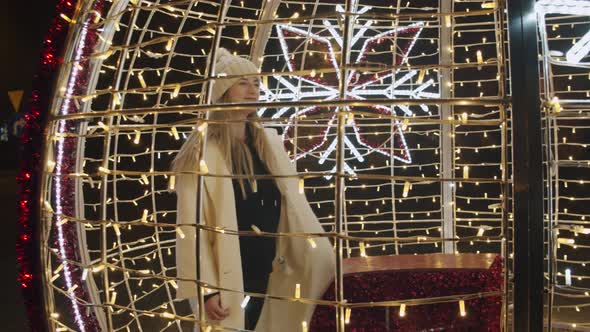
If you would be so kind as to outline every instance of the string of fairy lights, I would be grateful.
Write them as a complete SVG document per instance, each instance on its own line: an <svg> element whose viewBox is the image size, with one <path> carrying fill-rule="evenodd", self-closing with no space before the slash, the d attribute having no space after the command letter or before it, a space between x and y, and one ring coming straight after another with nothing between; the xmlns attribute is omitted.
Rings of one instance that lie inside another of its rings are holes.
<svg viewBox="0 0 590 332"><path fill-rule="evenodd" d="M590 304L590 288L588 273L586 266L589 246L588 236L590 229L586 220L590 211L584 208L588 199L585 189L588 178L587 132L588 128L587 120L590 72L590 63L588 55L588 44L590 21L590 6L587 2L575 1L551 3L546 1L538 1L536 8L539 22L541 73L543 78L544 92L543 97L544 107L542 111L544 121L547 177L546 211L548 250L547 288L552 296L547 304L555 322L569 328L582 328L590 326L584 316L584 312Z"/></svg>
<svg viewBox="0 0 590 332"><path fill-rule="evenodd" d="M299 172L300 193L305 194L318 218L332 238L339 236L345 240L345 257L364 257L390 254L465 253L505 253L510 170L501 9L495 1L454 1L450 13L440 11L441 3L433 0L408 1L387 7L375 1L356 1L348 96L357 101L384 100L381 105L346 106L344 234L334 234L335 204L335 106L339 71L336 60L342 40L343 5L317 1L280 1L270 15L265 16L273 1L229 1L223 25L217 24L221 5L215 1L104 1L107 8L98 14L90 5L82 6L76 18L63 17L82 32L85 26L99 28L97 47L90 55L76 54L64 62L65 73L82 69L96 73L94 85L86 93L75 95L66 89L58 90L60 103L72 103L85 110L80 131L68 131L66 127L51 132L53 151L62 151L65 136L77 140L76 171L63 175L55 172L60 160L50 157L46 176L54 181L49 183L44 197L45 209L59 220L51 226L58 231L64 224L76 225L88 259L84 262L65 259L52 240L45 243L50 253L46 267L49 275L49 288L55 299L50 310L55 330L84 330L84 320L68 318L59 299L67 299L75 310L93 310L98 320L112 331L142 331L157 325L160 330L186 330L196 318L173 299L177 285L174 266L175 239L182 231L175 224L175 175L169 171L170 161L193 129L200 128L204 134L207 125L198 106L205 96L201 91L207 80L207 57L213 45L216 28L222 26L220 45L239 55L249 55L257 46L263 84L259 114L264 124L278 129ZM388 302L382 305L398 307L400 317L411 315L410 306L430 303L456 302L459 316L466 316L469 310L468 299L500 293ZM63 177L76 179L76 215L63 214L55 204L56 186ZM81 286L86 280L93 280L96 295L91 307L71 291ZM80 286L65 283L69 265L82 269ZM319 304L343 307L349 320L351 311L363 306L316 300ZM445 111L446 100L476 99L481 102L456 103ZM281 236L304 236L312 246L317 234L286 234ZM241 235L237 230L203 228L213 232ZM300 297L294 284L294 296L285 301L312 301ZM443 65L441 47L450 56L450 65ZM69 115L56 112L54 122L65 121ZM267 38L259 34L265 23L271 26ZM321 106L302 106L306 101L321 101ZM201 164L200 172L207 175L207 164ZM559 245L569 247L577 244L566 241ZM441 31L446 29L450 34L443 40ZM572 274L572 278L586 279L584 275ZM309 322L302 322L302 332Z"/></svg>

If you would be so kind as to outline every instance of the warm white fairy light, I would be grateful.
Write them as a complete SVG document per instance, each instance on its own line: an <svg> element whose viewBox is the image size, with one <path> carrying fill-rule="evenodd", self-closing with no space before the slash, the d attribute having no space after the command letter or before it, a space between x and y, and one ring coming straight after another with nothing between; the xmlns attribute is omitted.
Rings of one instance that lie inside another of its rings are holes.
<svg viewBox="0 0 590 332"><path fill-rule="evenodd" d="M345 311L345 324L350 324L350 319L352 310L350 309L352 308L346 308Z"/></svg>
<svg viewBox="0 0 590 332"><path fill-rule="evenodd" d="M175 188L176 176L172 175L171 177L170 175L169 184L169 190L173 191Z"/></svg>
<svg viewBox="0 0 590 332"><path fill-rule="evenodd" d="M141 71L138 75L138 79L142 88L147 88L147 85L144 78L142 74L142 73Z"/></svg>
<svg viewBox="0 0 590 332"><path fill-rule="evenodd" d="M566 269L565 272L565 284L568 286L572 286L572 280L571 269Z"/></svg>
<svg viewBox="0 0 590 332"><path fill-rule="evenodd" d="M181 228L176 228L176 231L179 235L181 239L184 239L185 237L185 235Z"/></svg>
<svg viewBox="0 0 590 332"><path fill-rule="evenodd" d="M198 132L203 133L205 132L208 126L207 122L202 122L197 128Z"/></svg>
<svg viewBox="0 0 590 332"><path fill-rule="evenodd" d="M463 317L465 317L467 314L465 307L465 302L464 300L460 300L459 303L460 316Z"/></svg>
<svg viewBox="0 0 590 332"><path fill-rule="evenodd" d="M144 209L143 212L141 219L142 224L143 223L147 223L147 219L149 211L146 209Z"/></svg>
<svg viewBox="0 0 590 332"><path fill-rule="evenodd" d="M411 183L409 181L405 181L403 189L402 197L406 198L407 196L408 198L408 194L411 187Z"/></svg>
<svg viewBox="0 0 590 332"><path fill-rule="evenodd" d="M360 251L360 256L363 257L367 257L365 245L365 243L361 241L359 244L360 248L359 247Z"/></svg>
<svg viewBox="0 0 590 332"><path fill-rule="evenodd" d="M317 246L317 245L314 239L312 238L308 238L308 241L311 247L315 249Z"/></svg>
<svg viewBox="0 0 590 332"><path fill-rule="evenodd" d="M200 167L200 171L206 174L209 173L209 170L207 165L205 161L206 160L200 160L200 164L199 162Z"/></svg>
<svg viewBox="0 0 590 332"><path fill-rule="evenodd" d="M171 129L171 131L175 140L179 140L180 138L177 130L175 126L174 125Z"/></svg>
<svg viewBox="0 0 590 332"><path fill-rule="evenodd" d="M247 305L250 300L251 297L248 294L243 300L241 304L241 308L246 308Z"/></svg>

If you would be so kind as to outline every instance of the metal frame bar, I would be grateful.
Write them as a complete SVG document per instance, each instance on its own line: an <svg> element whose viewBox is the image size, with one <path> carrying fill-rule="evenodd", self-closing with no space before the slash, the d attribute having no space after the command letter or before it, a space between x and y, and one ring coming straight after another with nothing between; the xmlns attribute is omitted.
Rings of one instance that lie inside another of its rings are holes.
<svg viewBox="0 0 590 332"><path fill-rule="evenodd" d="M440 16L440 28L439 63L444 67L440 69L439 87L440 85L441 98L449 99L454 97L451 88L444 82L452 82L452 78L453 74L450 67L453 62L453 56L451 52L453 45L453 30L454 28L453 21L449 27L442 23L444 17ZM454 176L454 150L454 140L450 135L454 130L454 126L449 122L441 124L440 128L441 132L439 144L440 152L441 178L449 178ZM448 238L454 238L456 234L456 229L454 207L453 203L455 199L455 190L450 183L441 182L441 198L440 205L443 213L442 218L442 223L443 237ZM441 121L453 116L453 105L447 104L440 104L440 115ZM439 3L439 11L442 13L452 13L454 8L452 0L441 0ZM441 251L446 254L451 254L455 253L456 245L454 241L446 241L441 247Z"/></svg>
<svg viewBox="0 0 590 332"><path fill-rule="evenodd" d="M510 59L513 117L513 155L519 158L513 158L514 176L514 301L514 311L513 330L522 332L527 331L543 331L543 201L541 118L540 109L538 54L537 45L537 21L534 8L535 0L515 0L507 2L509 24L508 29L510 41Z"/></svg>

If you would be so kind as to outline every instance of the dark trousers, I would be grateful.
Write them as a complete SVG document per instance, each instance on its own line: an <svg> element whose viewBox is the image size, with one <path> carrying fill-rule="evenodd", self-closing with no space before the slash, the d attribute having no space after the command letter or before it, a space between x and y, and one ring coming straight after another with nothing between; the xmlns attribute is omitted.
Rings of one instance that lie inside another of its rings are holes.
<svg viewBox="0 0 590 332"><path fill-rule="evenodd" d="M249 330L254 330L259 319L264 302L264 298L251 297L245 309L245 328ZM257 278L250 278L244 281L244 291L248 292L266 294L267 290L268 282L268 274Z"/></svg>

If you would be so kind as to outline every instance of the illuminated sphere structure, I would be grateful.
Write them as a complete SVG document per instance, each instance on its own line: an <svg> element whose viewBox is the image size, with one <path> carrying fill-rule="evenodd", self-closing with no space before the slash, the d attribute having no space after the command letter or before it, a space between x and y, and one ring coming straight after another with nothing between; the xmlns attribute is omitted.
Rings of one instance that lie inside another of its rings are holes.
<svg viewBox="0 0 590 332"><path fill-rule="evenodd" d="M225 76L214 71L210 58L220 46L259 65L262 89L257 109L261 125L277 129L298 171L305 194L325 230L342 236L332 238L339 266L350 257L444 253L498 254L502 260L510 258L511 141L503 5L498 2L427 0L392 2L369 0L281 1L210 1L80 0L72 16L62 15L70 30L52 101L43 158L41 248L46 312L50 313L50 327L56 331L190 331L195 321L186 301L175 301L176 200L170 163L192 130L207 121L206 112L240 105L210 104L210 86ZM448 299L456 317L471 306L459 296ZM510 300L506 284L494 295L506 313ZM497 326L506 325L508 317L498 316ZM391 311L401 311L401 303L390 303ZM510 264L499 272L507 277ZM333 305L343 305L342 299L335 298ZM344 331L342 323L336 322L338 331ZM413 316L409 305L406 316Z"/></svg>

